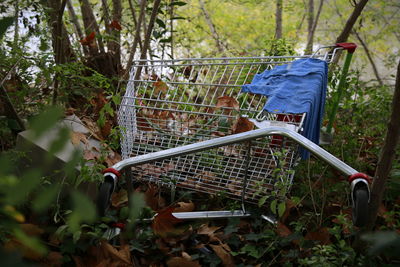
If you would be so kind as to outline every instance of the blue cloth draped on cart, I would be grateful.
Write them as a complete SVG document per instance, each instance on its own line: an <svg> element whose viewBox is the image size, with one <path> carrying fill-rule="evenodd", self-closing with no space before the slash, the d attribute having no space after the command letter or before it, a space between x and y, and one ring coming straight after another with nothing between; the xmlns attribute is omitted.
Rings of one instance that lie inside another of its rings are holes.
<svg viewBox="0 0 400 267"><path fill-rule="evenodd" d="M272 113L307 113L303 127L304 127L303 135L314 143L319 144L319 137L321 124L324 112L324 108L326 95L328 67L326 61L311 58L299 59L287 64L278 66L274 68L255 75L251 84L242 85L242 92L247 92L264 95L268 97L267 102L263 109ZM309 157L309 152L302 148L301 155L304 160Z"/></svg>

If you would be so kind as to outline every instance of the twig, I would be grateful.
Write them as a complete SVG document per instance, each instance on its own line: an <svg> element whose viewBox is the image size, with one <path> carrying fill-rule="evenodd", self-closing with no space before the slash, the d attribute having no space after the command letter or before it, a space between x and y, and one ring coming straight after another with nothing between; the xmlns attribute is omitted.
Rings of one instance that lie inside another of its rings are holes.
<svg viewBox="0 0 400 267"><path fill-rule="evenodd" d="M24 131L26 128L23 121L22 120L19 116L12 103L7 92L3 86L4 83L8 77L11 73L17 66L22 58L22 57L17 60L17 61L11 68L7 73L3 79L0 84L1 97L5 104L6 105L8 106L8 110L11 114L11 115L17 122L22 131Z"/></svg>

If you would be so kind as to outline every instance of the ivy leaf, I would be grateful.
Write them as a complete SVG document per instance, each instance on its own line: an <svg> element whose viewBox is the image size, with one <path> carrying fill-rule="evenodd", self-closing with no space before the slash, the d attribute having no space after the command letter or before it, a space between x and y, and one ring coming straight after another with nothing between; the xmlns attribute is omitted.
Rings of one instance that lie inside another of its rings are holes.
<svg viewBox="0 0 400 267"><path fill-rule="evenodd" d="M187 5L187 3L182 1L175 1L171 3L170 6L175 6L173 5L178 6L182 6Z"/></svg>
<svg viewBox="0 0 400 267"><path fill-rule="evenodd" d="M282 216L284 213L286 209L286 203L284 202L282 202L278 204L278 216L281 217L282 217Z"/></svg>
<svg viewBox="0 0 400 267"><path fill-rule="evenodd" d="M158 18L156 18L156 23L161 27L165 29L166 27L165 23L160 19Z"/></svg>
<svg viewBox="0 0 400 267"><path fill-rule="evenodd" d="M0 20L0 39L4 36L8 28L8 27L12 25L14 21L14 17L6 17L1 19Z"/></svg>

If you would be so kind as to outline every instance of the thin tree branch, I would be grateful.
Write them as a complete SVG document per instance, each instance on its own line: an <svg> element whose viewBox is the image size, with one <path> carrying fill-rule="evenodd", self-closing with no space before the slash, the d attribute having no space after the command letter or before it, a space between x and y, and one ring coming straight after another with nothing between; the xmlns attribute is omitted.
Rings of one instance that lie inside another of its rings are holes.
<svg viewBox="0 0 400 267"><path fill-rule="evenodd" d="M140 37L140 33L142 22L144 18L145 9L147 2L146 0L142 0L140 4L140 12L138 21L136 25L136 29L135 34L134 41L130 50L130 53L126 69L124 77L126 79L132 66L133 61L136 51L137 46L139 42Z"/></svg>
<svg viewBox="0 0 400 267"><path fill-rule="evenodd" d="M7 108L7 111L13 119L15 119L22 131L26 129L25 125L21 118L19 116L11 101L7 92L3 86L3 85L7 78L14 70L17 66L22 58L22 56L11 68L7 73L3 79L0 84L0 90L1 94L0 97Z"/></svg>
<svg viewBox="0 0 400 267"><path fill-rule="evenodd" d="M199 0L200 5L200 9L201 9L204 16L211 32L211 34L216 43L217 48L219 52L219 53L223 54L225 50L224 47L224 46L220 38L213 22L206 8L203 0Z"/></svg>
<svg viewBox="0 0 400 267"><path fill-rule="evenodd" d="M128 0L129 5L131 12L134 23L135 29L137 28L138 21L134 7L132 3L132 0ZM139 33L139 38L138 43L141 50L142 48L142 42L140 34Z"/></svg>
<svg viewBox="0 0 400 267"><path fill-rule="evenodd" d="M388 179L396 153L396 149L399 143L400 135L400 120L397 118L400 113L400 62L399 60L397 71L395 87L392 103L392 108L390 120L388 124L386 136L381 152L377 166L371 192L371 196L369 206L369 216L367 226L367 230L372 230L375 224L377 217L379 207L382 201L386 183Z"/></svg>
<svg viewBox="0 0 400 267"><path fill-rule="evenodd" d="M373 69L373 71L380 86L383 86L383 83L378 71L377 67L373 59L369 49L367 45L356 30L353 30L353 32L356 37L363 47L369 61Z"/></svg>
<svg viewBox="0 0 400 267"><path fill-rule="evenodd" d="M67 6L69 14L70 17L75 29L75 31L77 35L78 40L82 40L84 37L84 35L79 22L78 18L76 14L73 6L71 2L71 0L67 0ZM88 50L85 46L81 46L83 51L84 56L88 56L89 54Z"/></svg>
<svg viewBox="0 0 400 267"><path fill-rule="evenodd" d="M147 30L146 35L144 41L143 47L140 59L144 59L146 58L147 50L149 49L151 36L155 21L156 17L157 17L159 8L160 6L161 0L155 0L154 3L150 19Z"/></svg>
<svg viewBox="0 0 400 267"><path fill-rule="evenodd" d="M282 32L282 7L283 5L282 0L276 0L276 13L275 21L276 25L275 30L275 39L280 39L283 37Z"/></svg>
<svg viewBox="0 0 400 267"><path fill-rule="evenodd" d="M313 21L312 25L311 30L309 33L308 43L307 44L306 49L309 54L311 54L313 50L313 45L315 33L318 23L320 15L322 11L323 3L324 5L324 0L320 0L317 13Z"/></svg>

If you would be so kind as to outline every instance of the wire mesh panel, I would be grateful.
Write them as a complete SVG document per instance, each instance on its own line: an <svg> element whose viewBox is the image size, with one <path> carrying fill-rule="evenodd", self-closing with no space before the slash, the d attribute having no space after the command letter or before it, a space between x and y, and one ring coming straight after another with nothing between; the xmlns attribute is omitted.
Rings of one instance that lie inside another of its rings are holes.
<svg viewBox="0 0 400 267"><path fill-rule="evenodd" d="M263 58L238 58L137 61L132 69L126 92L119 109L119 121L122 131L122 157L126 158L158 151L232 134L253 130L262 121L270 126L282 126L300 132L306 114L274 114L261 112L267 100L265 96L240 93L242 85L250 83L255 75L280 64L288 63L300 57L265 57ZM173 185L209 193L219 193L223 192L232 197L240 197L245 187L245 199L250 202L254 202L276 188L279 183L287 187L291 184L293 176L293 167L296 161L298 149L296 144L279 136L271 136L249 142L226 146L188 155L155 162L133 168L134 178L166 185Z"/></svg>

